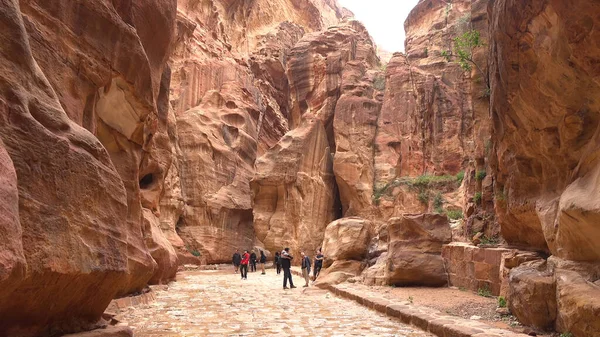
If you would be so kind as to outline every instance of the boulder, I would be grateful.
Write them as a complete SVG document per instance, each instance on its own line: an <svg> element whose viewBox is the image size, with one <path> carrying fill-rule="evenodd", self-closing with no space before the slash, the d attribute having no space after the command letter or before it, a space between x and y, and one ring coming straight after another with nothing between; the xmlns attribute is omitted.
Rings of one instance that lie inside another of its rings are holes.
<svg viewBox="0 0 600 337"><path fill-rule="evenodd" d="M363 270L365 266L363 262L351 260L343 260L341 261L334 261L332 265L328 268L321 271L315 283L315 285L339 284L345 282L349 279L360 275Z"/></svg>
<svg viewBox="0 0 600 337"><path fill-rule="evenodd" d="M390 219L387 228L389 235L389 246L386 258L389 264L387 279L389 285L404 285L442 286L447 285L448 279L441 254L443 245L451 242L451 230L446 216L435 214L422 214L414 215L408 214L401 217Z"/></svg>
<svg viewBox="0 0 600 337"><path fill-rule="evenodd" d="M553 331L557 313L556 290L556 283L553 274L549 271L545 260L537 260L524 263L517 267L511 269L509 279L508 306L511 312L522 324L546 331Z"/></svg>
<svg viewBox="0 0 600 337"><path fill-rule="evenodd" d="M556 330L560 332L570 332L576 337L587 337L600 335L600 321L598 318L600 311L600 278L600 263L585 263L568 261L555 258L551 258L550 263L554 264L555 277L556 283L557 313Z"/></svg>
<svg viewBox="0 0 600 337"><path fill-rule="evenodd" d="M175 279L179 263L177 253L174 248L164 235L162 230L160 229L159 220L150 210L144 208L144 241L152 257L157 264L157 266L152 277L149 281L150 284L164 284Z"/></svg>
<svg viewBox="0 0 600 337"><path fill-rule="evenodd" d="M324 239L322 249L325 259L324 267L329 267L335 261L352 260L361 261L366 258L368 247L370 241L372 222L359 218L342 218L331 223L325 228Z"/></svg>

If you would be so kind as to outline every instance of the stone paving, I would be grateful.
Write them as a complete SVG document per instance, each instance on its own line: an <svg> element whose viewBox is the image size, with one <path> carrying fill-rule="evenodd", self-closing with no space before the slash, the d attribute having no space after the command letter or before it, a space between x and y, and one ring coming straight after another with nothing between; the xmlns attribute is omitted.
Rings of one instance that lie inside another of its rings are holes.
<svg viewBox="0 0 600 337"><path fill-rule="evenodd" d="M428 337L432 335L410 326L402 324L400 321L366 308L354 302L335 296L327 291L315 288L302 288L303 282L299 277L294 276L298 289L282 290L282 276L276 276L273 270L268 270L266 276L259 273L249 273L248 280L242 281L236 274L222 271L189 271L178 274L178 281L169 285L168 290L163 287L156 288L156 301L140 306L128 308L118 314L116 318L133 329L135 337L216 336L379 336Z"/></svg>

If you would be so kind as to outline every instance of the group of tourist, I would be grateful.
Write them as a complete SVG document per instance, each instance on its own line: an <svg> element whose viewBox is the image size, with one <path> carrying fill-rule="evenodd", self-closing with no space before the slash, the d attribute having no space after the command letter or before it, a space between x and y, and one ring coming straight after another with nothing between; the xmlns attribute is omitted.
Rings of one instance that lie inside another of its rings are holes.
<svg viewBox="0 0 600 337"><path fill-rule="evenodd" d="M256 254L253 250L250 254L246 249L243 254L240 254L238 249L233 255L232 261L235 268L235 273L240 272L242 280L247 280L248 266L250 266L250 272L256 272L256 265L258 261L261 267L262 275L266 274L265 270L266 256L262 250L260 250L260 259L258 259Z"/></svg>
<svg viewBox="0 0 600 337"><path fill-rule="evenodd" d="M257 263L259 261L263 276L265 273L265 265L267 258L263 250L259 250L260 258L258 259L255 252L246 250L241 255L237 249L232 258L235 273L240 272L242 280L247 280L248 266L250 266L250 271L255 272ZM280 252L275 253L274 264L278 276L283 269L284 278L283 283L283 289L296 288L293 283L291 269L292 261L294 257L289 253L289 248L285 248ZM305 280L304 288L309 286L311 267L311 261L309 256L303 250L301 253L302 258L301 265L302 275ZM319 248L316 253L313 271L313 281L317 279L322 268L324 256ZM289 288L286 286L289 280Z"/></svg>

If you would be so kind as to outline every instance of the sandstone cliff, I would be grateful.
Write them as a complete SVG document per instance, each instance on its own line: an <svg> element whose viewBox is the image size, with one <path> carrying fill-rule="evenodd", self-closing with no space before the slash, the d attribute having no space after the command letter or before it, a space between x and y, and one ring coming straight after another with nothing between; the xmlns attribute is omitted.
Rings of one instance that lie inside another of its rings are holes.
<svg viewBox="0 0 600 337"><path fill-rule="evenodd" d="M550 314L542 321L535 317L527 317L517 302L513 307L520 318L540 327L553 327L562 332L570 331L575 337L600 335L600 327L596 314L600 307L597 300L600 290L593 284L599 280L600 251L596 242L600 238L597 184L599 165L597 158L598 146L598 117L600 84L598 78L600 54L596 43L600 38L600 33L594 28L598 21L600 7L596 1L581 1L569 4L558 1L533 1L526 4L518 1L498 1L491 7L492 19L491 32L505 32L495 35L490 44L492 85L491 110L493 120L494 164L494 190L504 197L495 203L504 238L511 244L548 252L553 255L546 265L537 268L551 277L548 294L556 297L553 305L532 299L527 310L535 312L550 307ZM511 288L515 299L548 281L542 277L531 277L525 281L526 286L519 285L518 271L511 275Z"/></svg>
<svg viewBox="0 0 600 337"><path fill-rule="evenodd" d="M262 246L260 240L256 241L253 220L253 202L250 183L255 174L255 161L278 143L290 129L291 116L290 85L286 74L288 59L287 54L306 33L321 30L335 23L348 13L339 7L336 2L319 0L234 2L228 1L187 1L178 2L177 44L170 60L173 71L171 91L171 105L176 116L177 174L172 177L175 190L167 190L165 203L171 205L169 215L161 220L162 227L170 233L171 242L179 247L181 253L188 251L200 256L200 260L207 263L229 262L234 250ZM329 199L334 200L331 184L325 189ZM274 247L270 250L279 250L283 247Z"/></svg>
<svg viewBox="0 0 600 337"><path fill-rule="evenodd" d="M0 12L2 25L1 42L0 100L3 176L6 205L3 209L3 239L9 239L7 261L2 263L2 285L0 311L0 334L23 336L74 331L92 327L113 297L142 289L152 277L158 282L174 277L175 259L153 259L153 253L170 249L161 239L162 233L156 230L151 236L144 227L144 218L151 222L154 215L143 210L158 202L159 195L145 195L143 188L159 182L160 173L165 171L168 161L156 160L155 134L161 132L166 112L164 103L168 98L168 80L164 76L174 30L176 3L172 1L138 1L54 2L32 1L3 1ZM152 179L145 179L139 175L145 170ZM149 250L145 242L156 245ZM15 203L18 191L18 209Z"/></svg>
<svg viewBox="0 0 600 337"><path fill-rule="evenodd" d="M406 54L396 53L383 66L368 31L333 0L127 0L74 1L6 0L0 3L0 312L0 335L31 336L93 329L111 299L140 291L147 285L172 281L180 263L228 263L234 250L256 247L273 253L288 245L296 253L324 248L327 259L320 283L339 283L351 278L378 285L444 285L457 277L466 282L469 276L445 265L440 248L451 241L470 241L503 244L513 257L497 255L488 267L507 281L496 287L508 296L510 310L525 324L586 337L600 335L597 317L600 275L598 172L599 53L597 48L600 7L595 1L518 0L420 0L406 21ZM454 39L475 29L484 43L471 51L472 70L467 71L446 54L455 48Z"/></svg>

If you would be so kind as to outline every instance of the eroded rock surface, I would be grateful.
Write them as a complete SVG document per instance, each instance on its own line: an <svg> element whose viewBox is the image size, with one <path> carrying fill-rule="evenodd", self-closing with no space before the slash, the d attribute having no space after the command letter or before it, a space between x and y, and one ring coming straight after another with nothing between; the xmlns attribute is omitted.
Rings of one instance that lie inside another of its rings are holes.
<svg viewBox="0 0 600 337"><path fill-rule="evenodd" d="M363 261L366 257L371 236L371 231L372 225L369 221L359 218L342 218L331 223L326 227L324 237L322 249L325 259L324 267L327 267L336 261L348 260Z"/></svg>
<svg viewBox="0 0 600 337"><path fill-rule="evenodd" d="M399 218L391 218L383 230L387 231L385 236L388 240L387 251L379 256L377 262L366 271L364 276L366 283L380 285L384 284L391 285L409 285L442 286L448 284L448 277L441 254L443 245L451 242L451 232L447 217L436 214L407 214Z"/></svg>
<svg viewBox="0 0 600 337"><path fill-rule="evenodd" d="M598 222L599 210L596 195L598 168L597 151L598 121L593 112L600 108L597 61L600 57L600 51L592 41L597 41L600 33L591 27L600 10L599 4L594 1L581 1L571 5L554 1L536 1L526 4L516 1L495 2L492 29L507 32L492 41L492 110L495 126L494 132L497 160L496 190L506 194L506 208L498 208L503 235L509 242L547 250L560 257L583 261L600 261L600 250L590 239L600 237Z"/></svg>
<svg viewBox="0 0 600 337"><path fill-rule="evenodd" d="M314 253L322 244L326 226L336 218L335 199L335 179L332 172L333 162L325 128L318 119L306 120L302 126L286 134L276 146L256 161L256 174L252 182L252 188L254 196L254 228L257 240L269 251L277 251L288 246L296 256L302 249Z"/></svg>

